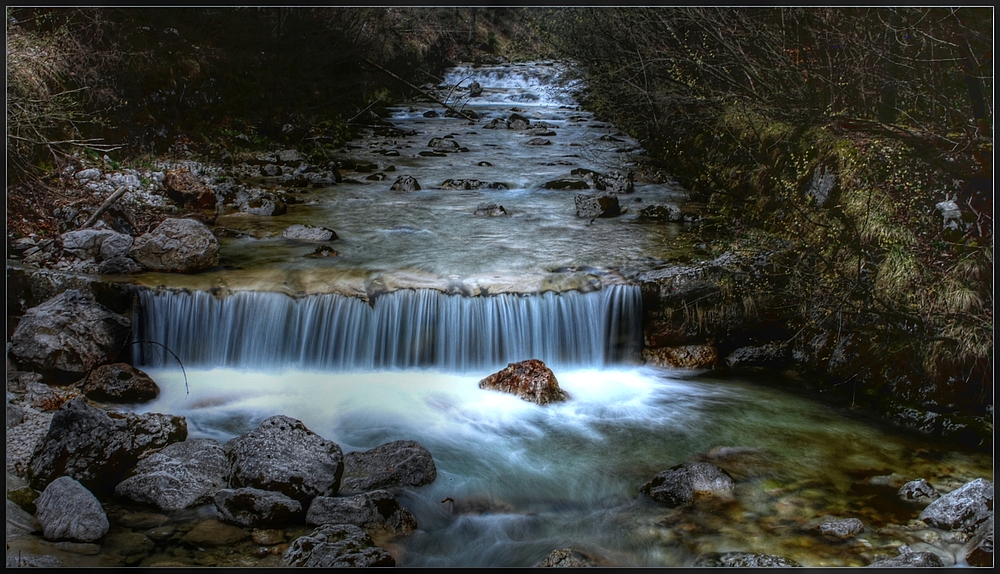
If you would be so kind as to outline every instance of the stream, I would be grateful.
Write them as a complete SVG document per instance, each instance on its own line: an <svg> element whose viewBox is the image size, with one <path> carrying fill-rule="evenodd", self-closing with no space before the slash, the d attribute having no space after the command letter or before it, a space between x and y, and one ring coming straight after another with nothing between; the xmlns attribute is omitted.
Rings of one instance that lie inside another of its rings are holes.
<svg viewBox="0 0 1000 574"><path fill-rule="evenodd" d="M980 477L992 480L992 456L940 445L789 390L790 381L663 369L642 365L641 296L622 271L672 259L688 251L683 223L640 222L637 212L646 205L685 204L686 191L672 183L635 182L635 192L618 196L625 213L615 218L577 218L573 196L598 192L544 189L545 182L572 177L572 169L628 171L641 151L638 142L579 108L573 94L581 85L562 63L543 62L451 69L436 90L456 107L482 116L477 122L449 116L435 103L402 103L391 108L393 131L375 128L340 154L374 171L342 170L344 183L308 192L282 216L220 215L220 269L194 276L144 275L140 282L169 287L143 293L134 320L135 339L159 342L176 352L186 369L151 345L136 345L134 359L163 389L159 398L134 410L186 416L191 436L229 440L276 414L291 416L347 451L365 450L392 440L417 440L434 454L437 481L398 495L419 522L416 533L385 542L401 567L534 566L555 549L575 548L604 566L689 566L706 553L739 551L779 555L807 566L862 566L903 546L939 553L947 566L960 560L962 543L927 529L904 528L921 510L896 498L897 481L924 478L944 492ZM685 508L668 509L638 493L661 470L702 457L722 456L718 447L748 447L753 455L728 461L737 486L730 496L701 499ZM572 400L543 406L477 387L478 381L513 361L544 359ZM281 231L297 222L336 230L335 257L309 258L316 245L282 239ZM232 559L161 547L146 562L274 566L275 557ZM828 540L814 530L821 519L854 517L865 523L864 533L845 541ZM545 128L537 132L483 127L514 112ZM427 156L431 138L454 139L465 150ZM444 189L447 179L500 183L497 189ZM420 191L389 191L403 174L417 178ZM502 204L507 216L474 215L483 202ZM469 97L468 87L475 80L484 88L481 97ZM539 136L550 144L528 145Z"/></svg>

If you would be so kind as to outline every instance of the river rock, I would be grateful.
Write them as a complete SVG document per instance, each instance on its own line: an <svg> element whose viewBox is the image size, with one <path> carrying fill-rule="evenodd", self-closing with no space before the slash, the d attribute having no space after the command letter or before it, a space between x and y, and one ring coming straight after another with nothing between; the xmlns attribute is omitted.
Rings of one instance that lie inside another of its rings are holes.
<svg viewBox="0 0 1000 574"><path fill-rule="evenodd" d="M331 525L326 523L306 536L299 537L290 544L283 556L283 566L332 568L355 567L395 566L395 561L387 551L375 545L370 536L357 526L346 524Z"/></svg>
<svg viewBox="0 0 1000 574"><path fill-rule="evenodd" d="M993 558L993 542L994 522L992 512L990 517L982 523L974 535L965 548L965 559L970 566L979 567L991 567L994 565Z"/></svg>
<svg viewBox="0 0 1000 574"><path fill-rule="evenodd" d="M140 460L128 478L118 484L114 491L117 496L141 503L151 504L163 510L177 510L194 506L207 501L221 489L227 486L226 476L229 470L229 463L223 448L215 439L188 439L171 444L159 451Z"/></svg>
<svg viewBox="0 0 1000 574"><path fill-rule="evenodd" d="M492 202L484 202L479 204L478 204L474 215L478 217L491 217L506 216L507 213L503 206Z"/></svg>
<svg viewBox="0 0 1000 574"><path fill-rule="evenodd" d="M586 181L573 179L560 179L546 182L543 186L544 189L565 190L585 190L591 188Z"/></svg>
<svg viewBox="0 0 1000 574"><path fill-rule="evenodd" d="M82 390L87 397L95 401L121 403L141 403L151 401L158 397L160 390L157 384L145 373L126 363L113 363L99 366L90 373L87 378Z"/></svg>
<svg viewBox="0 0 1000 574"><path fill-rule="evenodd" d="M685 505L693 501L695 493L719 494L731 491L734 485L731 476L724 470L710 463L704 462L682 464L661 472L641 488L641 492L660 502L672 507Z"/></svg>
<svg viewBox="0 0 1000 574"><path fill-rule="evenodd" d="M42 532L43 528L35 516L24 509L14 501L8 498L6 502L6 531L8 540L12 538L32 534L38 532Z"/></svg>
<svg viewBox="0 0 1000 574"><path fill-rule="evenodd" d="M116 359L130 332L130 322L126 317L113 312L77 290L70 289L27 311L22 317L11 339L10 354L22 368L28 366L43 375L44 380L64 383L78 380L96 365Z"/></svg>
<svg viewBox="0 0 1000 574"><path fill-rule="evenodd" d="M131 275L141 273L144 269L135 261L128 257L114 257L101 262L98 268L98 273L102 275Z"/></svg>
<svg viewBox="0 0 1000 574"><path fill-rule="evenodd" d="M248 214L267 217L283 215L288 212L286 202L274 194L270 193L266 193L250 199L239 205L239 212Z"/></svg>
<svg viewBox="0 0 1000 574"><path fill-rule="evenodd" d="M960 530L967 533L974 532L978 525L991 516L993 501L993 483L984 479L980 478L966 484L958 489L943 496L934 501L921 512L919 519L932 526L947 530Z"/></svg>
<svg viewBox="0 0 1000 574"><path fill-rule="evenodd" d="M898 490L898 497L907 502L921 503L926 504L941 497L940 493L924 479L918 479L906 483Z"/></svg>
<svg viewBox="0 0 1000 574"><path fill-rule="evenodd" d="M643 349L643 357L646 363L665 368L694 369L713 368L718 361L718 353L716 347L709 345L685 345L672 347L648 348Z"/></svg>
<svg viewBox="0 0 1000 574"><path fill-rule="evenodd" d="M577 217L588 218L604 218L617 217L621 212L620 206L617 196L612 194L592 195L585 195L579 194L574 197L576 208L576 213Z"/></svg>
<svg viewBox="0 0 1000 574"><path fill-rule="evenodd" d="M818 527L819 532L825 536L836 539L844 539L851 538L864 531L864 525L859 519L855 518L842 519L832 520L821 523Z"/></svg>
<svg viewBox="0 0 1000 574"><path fill-rule="evenodd" d="M27 382L24 398L24 402L34 408L44 411L54 411L60 408L65 402L65 397L55 392L52 387L44 383L38 382Z"/></svg>
<svg viewBox="0 0 1000 574"><path fill-rule="evenodd" d="M130 250L134 243L134 238L129 235L121 233L115 233L105 238L106 239L101 243L99 252L101 261L106 261L121 257L127 257Z"/></svg>
<svg viewBox="0 0 1000 574"><path fill-rule="evenodd" d="M513 363L509 363L507 367L481 380L478 385L480 389L495 390L516 395L521 399L541 405L569 400L570 396L567 392L559 388L555 375L542 361L534 359Z"/></svg>
<svg viewBox="0 0 1000 574"><path fill-rule="evenodd" d="M788 345L778 342L774 342L763 345L740 347L735 350L726 357L725 362L730 368L743 367L764 367L779 368L787 365L791 360L791 351Z"/></svg>
<svg viewBox="0 0 1000 574"><path fill-rule="evenodd" d="M675 204L664 204L660 205L651 205L641 209L637 218L641 221L679 222L683 220L683 216L681 207Z"/></svg>
<svg viewBox="0 0 1000 574"><path fill-rule="evenodd" d="M295 224L285 229L282 233L282 237L298 240L307 241L329 241L338 239L336 232L330 229L323 227Z"/></svg>
<svg viewBox="0 0 1000 574"><path fill-rule="evenodd" d="M431 453L418 442L410 440L400 440L383 444L366 451L348 452L344 457L344 469L341 488L342 492L362 492L371 490L421 486L433 482L437 476L436 467Z"/></svg>
<svg viewBox="0 0 1000 574"><path fill-rule="evenodd" d="M482 85L479 82L475 81L469 85L469 97L478 97L482 95L483 89Z"/></svg>
<svg viewBox="0 0 1000 574"><path fill-rule="evenodd" d="M399 177L391 186L390 191L397 191L408 192L420 190L420 186L416 179L411 176L404 175Z"/></svg>
<svg viewBox="0 0 1000 574"><path fill-rule="evenodd" d="M276 154L276 161L282 165L297 168L301 166L305 160L305 158L298 150L292 149L288 149L286 150L279 150Z"/></svg>
<svg viewBox="0 0 1000 574"><path fill-rule="evenodd" d="M182 205L192 205L202 209L214 209L217 202L215 194L208 186L200 181L188 170L168 170L164 174L162 183L168 198Z"/></svg>
<svg viewBox="0 0 1000 574"><path fill-rule="evenodd" d="M526 142L526 145L539 146L548 145L552 145L551 140L539 137L534 138L530 139Z"/></svg>
<svg viewBox="0 0 1000 574"><path fill-rule="evenodd" d="M506 123L507 129L516 130L526 130L530 125L530 121L525 117L517 113L513 113L507 118Z"/></svg>
<svg viewBox="0 0 1000 574"><path fill-rule="evenodd" d="M135 467L141 457L174 442L183 441L187 436L187 424L183 417L153 413L142 414L107 412L89 405L82 397L67 402L53 417L47 433L35 452L28 467L28 479L33 488L41 490L57 477L68 476L77 480L86 487L99 492L111 490L124 478L125 473Z"/></svg>
<svg viewBox="0 0 1000 574"><path fill-rule="evenodd" d="M290 417L279 415L264 420L255 430L230 440L224 446L232 466L229 481L231 488L250 487L280 492L296 500L309 500L317 496L333 496L338 492L343 471L343 454L340 446L319 436L311 431L301 422Z"/></svg>
<svg viewBox="0 0 1000 574"><path fill-rule="evenodd" d="M598 565L586 555L571 548L553 550L545 559L536 565L536 567L591 567Z"/></svg>
<svg viewBox="0 0 1000 574"><path fill-rule="evenodd" d="M248 528L258 528L275 527L301 520L303 513L303 508L300 502L280 493L252 488L240 488L238 489L223 489L216 492L213 498L221 519L226 522Z"/></svg>
<svg viewBox="0 0 1000 574"><path fill-rule="evenodd" d="M801 567L799 563L781 556L755 553L735 552L711 553L702 555L695 563L694 567L722 567L755 568L794 567Z"/></svg>
<svg viewBox="0 0 1000 574"><path fill-rule="evenodd" d="M323 496L315 498L311 503L305 519L308 524L316 525L329 524L350 524L358 526L368 532L376 530L386 530L401 534L408 534L417 528L416 518L410 512L401 506L392 494L384 490L378 490L347 497L331 497Z"/></svg>
<svg viewBox="0 0 1000 574"><path fill-rule="evenodd" d="M42 526L44 537L49 540L69 540L79 542L93 542L100 539L108 532L110 525L107 517L100 503L94 495L76 480L67 476L62 476L52 481L44 490L36 502L38 520Z"/></svg>
<svg viewBox="0 0 1000 574"><path fill-rule="evenodd" d="M931 552L908 552L893 558L885 559L873 562L868 567L909 568L912 567L943 567L944 565L940 558L935 554Z"/></svg>
<svg viewBox="0 0 1000 574"><path fill-rule="evenodd" d="M434 137L430 141L427 146L440 151L456 151L461 147L459 143L453 139L449 138Z"/></svg>
<svg viewBox="0 0 1000 574"><path fill-rule="evenodd" d="M595 186L598 190L611 192L617 194L626 194L634 192L634 184L632 172L625 173L617 170L612 170L605 173L595 175Z"/></svg>
<svg viewBox="0 0 1000 574"><path fill-rule="evenodd" d="M64 233L59 237L64 251L73 256L82 259L89 259L97 257L100 253L102 245L108 238L117 235L123 235L109 229L84 229Z"/></svg>
<svg viewBox="0 0 1000 574"><path fill-rule="evenodd" d="M219 245L213 234L204 224L192 219L167 219L154 230L141 236L136 239L130 252L130 256L147 269L154 271L188 273L210 268L218 264Z"/></svg>

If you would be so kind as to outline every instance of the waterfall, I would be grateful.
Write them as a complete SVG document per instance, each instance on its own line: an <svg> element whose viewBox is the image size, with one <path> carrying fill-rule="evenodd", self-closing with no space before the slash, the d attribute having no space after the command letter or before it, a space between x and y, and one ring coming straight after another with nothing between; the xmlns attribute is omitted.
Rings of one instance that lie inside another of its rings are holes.
<svg viewBox="0 0 1000 574"><path fill-rule="evenodd" d="M159 345L138 343L134 347L134 364L148 367L169 366L175 361L160 345L177 354L184 366L256 368L300 368L347 371L428 367L459 372L533 358L554 364L595 366L634 361L641 351L641 295L637 286L612 286L586 294L574 291L525 296L508 294L483 297L466 297L429 290L401 290L378 297L372 306L357 298L328 294L296 298L272 292L240 292L220 298L206 292L141 290L133 328L134 341L151 341Z"/></svg>

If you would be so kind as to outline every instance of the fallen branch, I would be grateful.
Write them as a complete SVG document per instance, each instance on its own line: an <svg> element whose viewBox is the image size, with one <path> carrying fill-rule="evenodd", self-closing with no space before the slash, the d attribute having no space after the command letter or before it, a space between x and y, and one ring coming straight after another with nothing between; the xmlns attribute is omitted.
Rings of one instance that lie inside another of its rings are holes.
<svg viewBox="0 0 1000 574"><path fill-rule="evenodd" d="M81 229L85 229L95 224L99 217L127 191L127 186L122 185L114 192L80 228Z"/></svg>
<svg viewBox="0 0 1000 574"><path fill-rule="evenodd" d="M390 71L367 59L363 60L374 67L378 70L383 72L395 79L405 84L410 88L415 90L426 97L450 110L456 114L469 120L474 122L478 120L467 115L429 93L398 76Z"/></svg>
<svg viewBox="0 0 1000 574"><path fill-rule="evenodd" d="M139 344L153 344L158 345L172 355L177 361L182 371L185 385L186 395L189 395L189 389L187 375L183 363L177 355L165 345L156 341L144 340L132 341L128 346Z"/></svg>

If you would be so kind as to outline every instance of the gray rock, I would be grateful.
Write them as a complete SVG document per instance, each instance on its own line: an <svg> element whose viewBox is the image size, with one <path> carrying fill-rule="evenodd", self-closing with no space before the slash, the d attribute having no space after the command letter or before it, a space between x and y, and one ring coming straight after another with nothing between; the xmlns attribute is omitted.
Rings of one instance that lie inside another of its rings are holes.
<svg viewBox="0 0 1000 574"><path fill-rule="evenodd" d="M55 410L62 406L64 401L53 390L49 385L39 382L30 382L26 384L24 402L37 409L44 411L50 411Z"/></svg>
<svg viewBox="0 0 1000 574"><path fill-rule="evenodd" d="M935 205L935 207L940 213L942 217L944 229L961 230L964 226L962 220L962 213L957 203L952 200L946 200Z"/></svg>
<svg viewBox="0 0 1000 574"><path fill-rule="evenodd" d="M127 257L130 250L134 243L134 238L130 235L119 233L114 233L113 235L106 237L100 246L99 252L101 260L105 261L120 257Z"/></svg>
<svg viewBox="0 0 1000 574"><path fill-rule="evenodd" d="M300 502L280 493L252 488L242 488L238 489L223 489L216 492L213 498L221 519L226 522L249 528L260 528L277 527L301 520L304 513Z"/></svg>
<svg viewBox="0 0 1000 574"><path fill-rule="evenodd" d="M480 217L494 217L507 215L507 213L503 206L492 202L485 202L477 205L474 215Z"/></svg>
<svg viewBox="0 0 1000 574"><path fill-rule="evenodd" d="M60 237L64 251L76 257L83 259L87 259L94 258L100 254L102 245L104 241L111 237L119 234L112 230L106 229L82 229L84 230L70 231L62 234Z"/></svg>
<svg viewBox="0 0 1000 574"><path fill-rule="evenodd" d="M682 506L692 502L696 492L716 494L730 491L733 487L732 478L722 469L706 462L698 462L679 465L659 473L641 488L641 492L662 503L672 507Z"/></svg>
<svg viewBox="0 0 1000 574"><path fill-rule="evenodd" d="M126 403L141 403L151 401L158 397L161 388L145 373L126 363L113 363L100 366L93 370L87 378L82 390L86 396L92 400L103 402Z"/></svg>
<svg viewBox="0 0 1000 574"><path fill-rule="evenodd" d="M189 273L209 268L218 264L219 245L214 235L204 224L192 219L167 219L154 230L139 237L135 241L129 255L147 269L155 271Z"/></svg>
<svg viewBox="0 0 1000 574"><path fill-rule="evenodd" d="M115 490L115 495L138 502L153 505L163 510L177 510L194 506L207 501L227 485L226 476L229 470L229 462L221 445L213 439L191 439L171 444L159 451L140 460L128 478L118 484Z"/></svg>
<svg viewBox="0 0 1000 574"><path fill-rule="evenodd" d="M275 195L270 193L265 193L249 199L244 202L239 204L239 211L248 214L269 217L282 215L287 213L287 204Z"/></svg>
<svg viewBox="0 0 1000 574"><path fill-rule="evenodd" d="M536 567L591 567L597 565L589 557L582 553L570 548L553 550L544 560L536 565Z"/></svg>
<svg viewBox="0 0 1000 574"><path fill-rule="evenodd" d="M113 360L121 350L130 332L130 321L125 317L111 311L75 289L70 289L27 311L21 319L12 337L10 353L22 368L27 366L44 375L44 380L58 382L71 382L77 380L96 365Z"/></svg>
<svg viewBox="0 0 1000 574"><path fill-rule="evenodd" d="M416 441L400 440L380 445L372 449L365 451L347 453L344 458L344 469L341 488L342 492L360 492L401 487L418 487L433 482L437 476L436 467L431 453Z"/></svg>
<svg viewBox="0 0 1000 574"><path fill-rule="evenodd" d="M93 542L103 537L108 531L110 526L106 515L98 499L79 482L67 476L62 476L52 481L44 490L36 502L38 520L42 526L44 538L51 540L70 540L78 542Z"/></svg>
<svg viewBox="0 0 1000 574"><path fill-rule="evenodd" d="M514 113L506 119L506 125L507 129L516 130L526 130L530 125L530 121L525 117L519 114Z"/></svg>
<svg viewBox="0 0 1000 574"><path fill-rule="evenodd" d="M641 221L678 222L683 221L683 215L680 206L673 204L664 204L660 205L650 205L640 210L638 218Z"/></svg>
<svg viewBox="0 0 1000 574"><path fill-rule="evenodd" d="M617 217L621 212L620 206L617 196L612 194L594 195L581 195L575 195L576 216L584 218L604 218Z"/></svg>
<svg viewBox="0 0 1000 574"><path fill-rule="evenodd" d="M461 147L459 143L453 139L449 138L434 137L430 141L427 146L440 151L456 151Z"/></svg>
<svg viewBox="0 0 1000 574"><path fill-rule="evenodd" d="M74 177L78 180L83 181L95 180L101 178L101 171L96 168L88 168L80 171L76 173Z"/></svg>
<svg viewBox="0 0 1000 574"><path fill-rule="evenodd" d="M991 516L993 500L993 483L981 478L966 484L958 489L939 498L926 507L920 514L919 519L932 526L947 530L960 530L967 533L973 533L979 524Z"/></svg>
<svg viewBox="0 0 1000 574"><path fill-rule="evenodd" d="M136 464L143 455L187 438L187 426L184 417L153 413L142 414L106 412L89 405L82 397L67 402L54 415L46 435L36 450L28 467L27 476L32 487L40 491L58 476L70 476L88 488L100 492L113 489Z"/></svg>
<svg viewBox="0 0 1000 574"><path fill-rule="evenodd" d="M334 230L322 227L296 224L285 229L282 233L282 237L298 240L307 241L329 241L339 239Z"/></svg>
<svg viewBox="0 0 1000 574"><path fill-rule="evenodd" d="M908 482L901 487L898 492L898 497L907 502L928 503L941 497L940 493L924 479L919 479Z"/></svg>
<svg viewBox="0 0 1000 574"><path fill-rule="evenodd" d="M994 523L992 513L991 516L981 524L975 534L964 549L966 562L971 566L980 567L992 567L994 563L993 560L993 541Z"/></svg>
<svg viewBox="0 0 1000 574"><path fill-rule="evenodd" d="M788 345L778 342L774 342L763 345L742 347L735 350L726 357L725 361L729 367L779 367L786 366L791 360L791 351Z"/></svg>
<svg viewBox="0 0 1000 574"><path fill-rule="evenodd" d="M621 193L626 194L634 192L633 176L631 172L625 173L614 169L603 174L597 174L595 178L595 186L598 190L607 191L618 194Z"/></svg>
<svg viewBox="0 0 1000 574"><path fill-rule="evenodd" d="M765 554L737 552L728 552L726 553L711 553L703 555L695 562L694 567L726 567L749 568L798 567L802 565L794 561L780 556Z"/></svg>
<svg viewBox="0 0 1000 574"><path fill-rule="evenodd" d="M931 552L909 552L893 558L876 561L868 565L868 567L881 567L898 568L921 567L943 567L944 565L939 557L935 554Z"/></svg>
<svg viewBox="0 0 1000 574"><path fill-rule="evenodd" d="M824 535L832 538L841 539L851 538L864 531L864 526L862 522L856 518L843 519L828 521L819 525L818 530Z"/></svg>
<svg viewBox="0 0 1000 574"><path fill-rule="evenodd" d="M814 198L817 207L823 207L828 201L837 182L837 174L827 166L824 165L815 169L812 179L806 191L806 196Z"/></svg>
<svg viewBox="0 0 1000 574"><path fill-rule="evenodd" d="M131 275L140 273L144 270L138 263L129 257L115 257L102 261L98 268L98 273L105 275Z"/></svg>
<svg viewBox="0 0 1000 574"><path fill-rule="evenodd" d="M419 190L421 189L419 184L416 179L411 176L405 175L400 177L391 185L390 191L396 191L409 192Z"/></svg>
<svg viewBox="0 0 1000 574"><path fill-rule="evenodd" d="M292 149L282 150L277 152L277 159L280 164L295 167L299 167L305 160L304 156L299 151Z"/></svg>
<svg viewBox="0 0 1000 574"><path fill-rule="evenodd" d="M544 138L537 137L531 139L526 142L526 145L540 146L543 145L552 145L552 141Z"/></svg>
<svg viewBox="0 0 1000 574"><path fill-rule="evenodd" d="M306 522L313 525L330 524L351 524L359 527L368 532L379 530L386 530L401 534L408 534L417 528L416 518L410 512L401 506L392 494L384 490L378 490L347 497L318 497L313 500L306 515Z"/></svg>
<svg viewBox="0 0 1000 574"><path fill-rule="evenodd" d="M280 492L296 500L308 500L318 496L334 496L338 491L343 471L343 452L336 443L324 439L307 428L299 420L279 415L264 420L255 430L230 440L224 446L232 466L229 481L231 488L250 487Z"/></svg>
<svg viewBox="0 0 1000 574"><path fill-rule="evenodd" d="M349 567L395 566L395 560L382 548L375 546L370 536L356 526L347 524L333 525L328 524L319 527L307 536L299 537L291 543L283 556L283 565L299 567L321 567L326 568Z"/></svg>
<svg viewBox="0 0 1000 574"><path fill-rule="evenodd" d="M38 520L31 514L23 509L16 503L8 498L6 502L7 538L29 534L42 531L42 527Z"/></svg>

